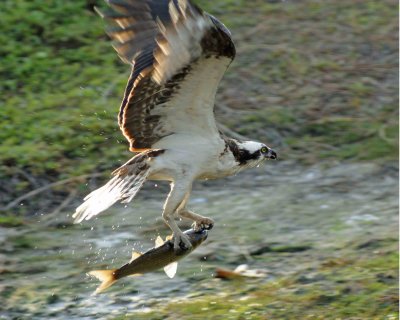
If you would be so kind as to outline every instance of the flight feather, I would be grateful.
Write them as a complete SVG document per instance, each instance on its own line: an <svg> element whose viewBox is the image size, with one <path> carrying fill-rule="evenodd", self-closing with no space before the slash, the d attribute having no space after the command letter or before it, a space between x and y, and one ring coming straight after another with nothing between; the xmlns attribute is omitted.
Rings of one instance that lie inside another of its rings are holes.
<svg viewBox="0 0 400 320"><path fill-rule="evenodd" d="M141 151L147 149L168 147L168 139L163 139L173 135L203 135L207 133L218 134L213 112L216 89L222 77L235 55L235 48L228 31L222 23L187 0L108 0L111 9L107 10L100 13L109 24L107 31L114 42L114 47L123 61L132 65L132 71L126 88L119 115L119 124L123 133L128 140L132 151ZM187 124L194 120L200 124L197 132L190 131Z"/></svg>

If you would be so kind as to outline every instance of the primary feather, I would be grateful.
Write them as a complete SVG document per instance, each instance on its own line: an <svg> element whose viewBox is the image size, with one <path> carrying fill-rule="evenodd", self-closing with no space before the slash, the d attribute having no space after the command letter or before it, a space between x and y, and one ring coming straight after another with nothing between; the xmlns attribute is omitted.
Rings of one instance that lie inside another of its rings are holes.
<svg viewBox="0 0 400 320"><path fill-rule="evenodd" d="M188 1L183 0L177 1L132 1L109 1L112 11L103 12L103 16L112 26L107 32L114 41L114 47L123 61L132 65L132 71L119 113L119 124L124 135L129 140L132 151L153 148L157 142L157 147L163 146L162 139L171 135L187 134L190 129L181 125L191 123L194 115L202 124L202 131L196 133L201 135L210 131L217 133L213 110L216 90L222 77L235 54L235 49L228 30L220 22ZM177 121L172 121L178 116Z"/></svg>
<svg viewBox="0 0 400 320"><path fill-rule="evenodd" d="M111 9L100 13L108 24L107 31L112 40L115 49L123 61L131 65L132 69L125 91L118 118L119 127L129 142L131 151L142 152L116 171L114 176L106 185L92 192L74 214L76 222L91 218L118 201L125 202L131 201L146 180L165 180L171 182L171 190L163 209L164 220L174 233L174 247L178 249L181 241L190 249L191 243L178 227L174 219L178 216L194 220L196 228L212 227L213 223L212 219L201 216L187 209L186 205L190 195L193 181L200 179L211 179L223 177L237 173L242 169L257 166L264 158L276 158L276 153L260 142L243 142L223 136L218 130L214 114L214 101L219 82L235 56L235 48L229 31L223 24L188 0L106 0Z"/></svg>

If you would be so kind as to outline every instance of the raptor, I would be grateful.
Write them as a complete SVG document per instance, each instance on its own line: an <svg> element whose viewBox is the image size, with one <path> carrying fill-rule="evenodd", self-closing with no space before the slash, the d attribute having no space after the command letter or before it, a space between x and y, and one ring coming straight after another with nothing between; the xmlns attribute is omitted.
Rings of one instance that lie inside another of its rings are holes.
<svg viewBox="0 0 400 320"><path fill-rule="evenodd" d="M192 212L187 206L194 180L215 179L233 175L244 169L258 166L264 159L276 159L276 153L264 143L249 141L241 141L227 137L218 130L214 114L214 103L217 88L222 77L235 56L235 48L229 30L213 16L205 12L189 0L107 0L109 10L99 12L108 24L106 31L113 41L114 47L121 59L131 65L132 71L126 87L118 118L119 126L129 142L131 151L138 153L113 173L113 177L103 186L89 194L73 215L76 223L93 218L117 202L128 203L133 199L146 180L164 180L170 182L171 189L163 208L163 218L174 234L174 249L182 247L190 249L193 245L176 223L177 218L183 217L193 220L194 229L207 229L213 226L213 219Z"/></svg>

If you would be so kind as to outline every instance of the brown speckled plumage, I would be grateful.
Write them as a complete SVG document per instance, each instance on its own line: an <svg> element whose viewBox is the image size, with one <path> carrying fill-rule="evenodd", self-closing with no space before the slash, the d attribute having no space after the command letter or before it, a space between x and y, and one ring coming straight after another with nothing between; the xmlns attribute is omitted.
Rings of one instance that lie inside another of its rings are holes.
<svg viewBox="0 0 400 320"><path fill-rule="evenodd" d="M193 182L202 179L215 179L235 174L244 169L257 166L265 159L276 159L276 153L264 144L252 141L240 141L223 136L217 126L214 109L216 92L223 75L235 56L235 48L228 29L214 17L201 10L188 0L106 0L112 9L102 14L110 26L107 30L121 59L133 67L127 84L118 119L120 128L130 144L130 150L139 153L114 172L114 176L103 186L91 192L73 214L76 222L91 219L117 202L128 203L133 199L146 180L160 181L171 181L171 190L163 207L163 218L174 234L174 250L178 250L182 245L189 249L193 245L174 220L181 217L193 220L195 229L213 228L213 220L195 213L187 208Z"/></svg>
<svg viewBox="0 0 400 320"><path fill-rule="evenodd" d="M216 19L188 1L184 1L181 8L178 1L134 0L109 0L110 10L100 13L109 24L107 31L109 35L114 41L114 47L123 61L132 65L132 71L127 84L119 115L119 125L124 135L130 143L130 150L135 151L148 149L162 138L174 133L165 129L163 125L163 120L159 114L158 108L163 108L168 101L176 95L185 94L179 91L180 85L191 71L193 66L200 58L223 57L233 59L235 55L235 48L228 31L223 24ZM171 40L168 36L182 29L191 27L197 21L202 21L195 31L201 30L200 46L196 48L197 40L194 36L190 35L186 45L191 58L179 64L180 56L176 57L177 71L170 78L163 76L156 78L157 74L164 72L166 59L171 59L164 51ZM171 10L177 14L171 17ZM160 26L165 32L160 32ZM160 84L156 79L162 79Z"/></svg>

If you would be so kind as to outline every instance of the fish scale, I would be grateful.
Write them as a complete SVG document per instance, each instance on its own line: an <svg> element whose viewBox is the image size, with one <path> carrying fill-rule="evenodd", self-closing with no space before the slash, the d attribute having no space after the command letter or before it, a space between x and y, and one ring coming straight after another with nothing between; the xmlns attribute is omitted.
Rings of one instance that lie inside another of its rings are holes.
<svg viewBox="0 0 400 320"><path fill-rule="evenodd" d="M158 237L156 241L156 246L143 253L133 252L131 261L130 261L118 269L102 270L95 270L87 273L97 278L102 282L93 294L96 294L102 292L120 279L127 276L138 275L155 271L162 268L171 279L175 275L177 266L177 261L188 255L204 241L207 239L208 231L203 229L204 230L197 231L193 229L188 229L184 233L189 239L193 247L189 249L180 248L174 251L174 238L164 241Z"/></svg>

